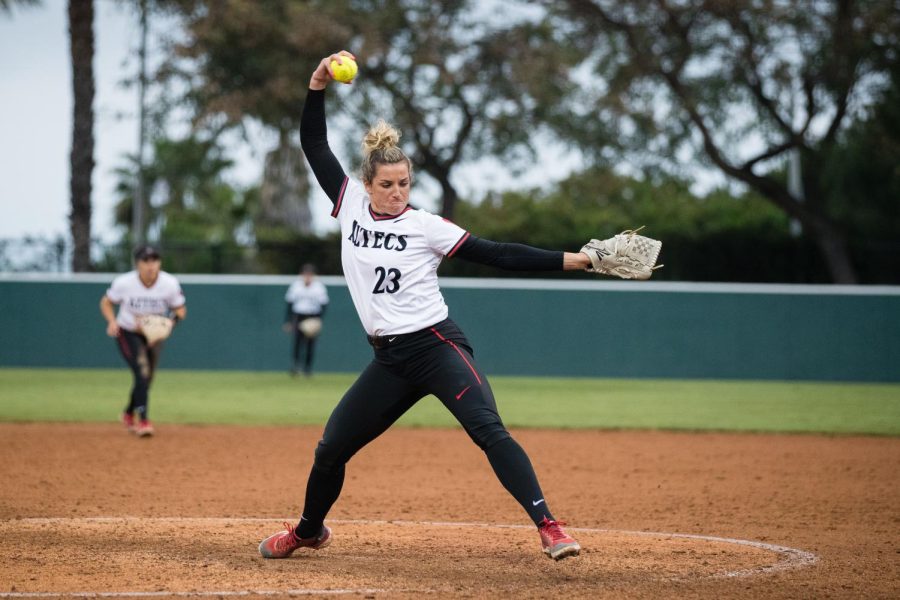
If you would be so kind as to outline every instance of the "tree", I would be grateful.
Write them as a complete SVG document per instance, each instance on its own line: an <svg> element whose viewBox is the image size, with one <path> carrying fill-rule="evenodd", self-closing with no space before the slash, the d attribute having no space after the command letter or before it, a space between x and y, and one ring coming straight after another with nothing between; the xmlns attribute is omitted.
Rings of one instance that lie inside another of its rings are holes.
<svg viewBox="0 0 900 600"><path fill-rule="evenodd" d="M508 15L500 24L492 24L476 16L477 3L448 0L427 3L420 0L316 0L300 3L283 0L208 2L186 2L186 21L191 41L175 50L191 63L182 72L195 83L189 97L199 117L233 126L249 116L276 130L280 141L291 140L285 133L296 129L310 74L321 57L344 47L358 55L361 73L350 89L338 90L347 138L355 148L364 128L378 116L393 122L405 133L401 141L419 169L436 182L441 191L441 214L452 217L459 194L453 181L453 171L462 163L495 153L513 166L526 164L531 155L532 130L552 114L556 100L569 86L566 66L574 58L562 45L546 43L553 34L552 28Z"/></svg>
<svg viewBox="0 0 900 600"><path fill-rule="evenodd" d="M291 143L289 131L282 129L279 133L279 145L266 155L260 192L259 219L255 222L261 227L283 227L291 231L305 235L312 234L312 216L308 201L310 189L307 173L303 166L304 160L303 152L298 145Z"/></svg>
<svg viewBox="0 0 900 600"><path fill-rule="evenodd" d="M900 258L900 169L897 164L900 153L900 61L894 67L890 87L880 104L872 108L865 118L853 124L848 130L823 167L829 208L837 219L869 239L893 242L895 246L894 255Z"/></svg>
<svg viewBox="0 0 900 600"><path fill-rule="evenodd" d="M297 135L300 113L310 72L328 47L333 48L348 36L338 19L325 18L308 4L281 0L215 2L186 0L165 5L179 9L188 41L170 46L171 55L161 70L160 77L165 80L180 79L188 84L183 104L189 108L195 129L208 129L215 135L229 129L241 131L252 119L277 134L278 144L266 156L262 182L260 211L255 226L260 236L267 237L266 229L274 227L304 234L311 230L311 217L308 204L309 183Z"/></svg>
<svg viewBox="0 0 900 600"><path fill-rule="evenodd" d="M646 1L567 0L547 3L550 22L563 29L587 57L585 64L598 77L598 84L586 86L571 104L579 121L564 128L571 138L596 151L616 148L616 159L625 159L636 165L676 172L685 161L699 156L730 178L756 191L802 225L804 233L814 240L836 283L856 283L858 274L849 254L845 224L828 208L825 166L847 127L881 97L889 65L898 59L897 45L900 17L892 0L821 0L720 2L716 0ZM802 163L802 194L791 193L782 172L788 157L797 151Z"/></svg>
<svg viewBox="0 0 900 600"><path fill-rule="evenodd" d="M223 180L223 174L232 164L216 141L190 136L179 140L163 138L154 140L152 160L144 166L143 178L150 201L148 216L148 229L162 247L180 250L167 255L166 261L172 270L184 272L220 272L240 266L236 258L232 258L230 266L223 264L223 251L236 257L240 254L238 239L246 225L251 208L247 205L246 194ZM132 156L131 164L118 169L119 179L117 190L120 200L116 208L116 222L126 227L131 221L139 179L137 159Z"/></svg>
<svg viewBox="0 0 900 600"><path fill-rule="evenodd" d="M361 71L353 91L341 98L353 113L369 119L381 115L401 128L414 164L437 182L441 191L441 215L453 219L459 197L452 174L459 165L492 154L513 169L521 169L533 159L534 132L553 118L558 99L569 92L568 67L576 55L563 45L549 43L556 32L547 24L533 23L510 6L499 23L486 19L478 3L453 1L425 2L414 0L371 0L352 3L361 17L350 22L357 35L353 48L362 60Z"/></svg>
<svg viewBox="0 0 900 600"><path fill-rule="evenodd" d="M72 143L70 155L70 229L73 243L72 270L78 272L90 270L91 198L92 188L91 179L95 164L93 155L94 145L93 125L94 121L93 102L95 90L93 70L94 42L93 24L94 16L93 0L69 0L68 11L72 71L73 105Z"/></svg>
<svg viewBox="0 0 900 600"><path fill-rule="evenodd" d="M732 195L727 189L718 189L702 197L692 193L688 181L663 176L653 181L620 175L607 168L595 166L573 174L547 190L510 191L490 195L477 205L467 202L460 202L457 222L480 236L574 251L591 238L605 238L626 229L646 224L648 234L664 241L660 262L666 266L654 274L654 280L762 282L808 282L822 276L821 263L810 264L808 245L790 237L785 214L757 194ZM522 276L517 272L503 272L464 261L450 260L441 265L445 273L460 276ZM578 274L559 272L560 277L572 277ZM542 277L557 276L547 272L536 274Z"/></svg>

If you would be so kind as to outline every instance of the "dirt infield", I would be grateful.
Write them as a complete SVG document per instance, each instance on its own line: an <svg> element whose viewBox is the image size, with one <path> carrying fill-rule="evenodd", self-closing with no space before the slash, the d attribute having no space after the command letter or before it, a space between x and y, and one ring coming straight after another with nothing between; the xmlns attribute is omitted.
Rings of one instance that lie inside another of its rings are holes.
<svg viewBox="0 0 900 600"><path fill-rule="evenodd" d="M252 428L161 425L153 439L139 440L113 425L0 424L0 598L89 596L172 597L484 597L534 598L559 597L897 598L900 594L900 438L528 430L513 432L533 460L551 507L585 547L581 556L556 563L543 556L537 535L522 512L497 482L482 454L460 430L393 429L364 450L349 465L344 491L330 518L336 539L330 548L280 561L263 561L255 551L259 540L297 517L319 428Z"/></svg>

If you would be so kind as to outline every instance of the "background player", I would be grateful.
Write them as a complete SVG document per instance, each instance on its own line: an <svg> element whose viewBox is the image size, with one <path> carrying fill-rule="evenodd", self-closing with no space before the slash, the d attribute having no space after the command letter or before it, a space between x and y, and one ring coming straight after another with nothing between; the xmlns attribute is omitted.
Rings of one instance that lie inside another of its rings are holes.
<svg viewBox="0 0 900 600"><path fill-rule="evenodd" d="M175 277L161 269L161 255L154 246L144 245L135 250L135 270L116 277L100 302L100 310L107 323L107 335L116 339L119 350L132 371L134 377L129 402L121 416L122 421L128 430L142 437L152 435L154 431L148 413L149 388L159 360L163 342L150 345L140 331L137 319L143 315L171 315L176 322L186 317L186 302L179 283ZM113 305L119 306L117 314Z"/></svg>
<svg viewBox="0 0 900 600"><path fill-rule="evenodd" d="M315 344L319 334L307 335L299 324L307 319L322 319L329 302L329 298L326 287L315 277L315 267L310 264L304 264L300 272L300 277L290 285L286 293L287 310L285 322L285 330L293 332L292 363L291 374L296 375L300 369L300 350L304 345L306 352L302 370L307 377L311 373Z"/></svg>

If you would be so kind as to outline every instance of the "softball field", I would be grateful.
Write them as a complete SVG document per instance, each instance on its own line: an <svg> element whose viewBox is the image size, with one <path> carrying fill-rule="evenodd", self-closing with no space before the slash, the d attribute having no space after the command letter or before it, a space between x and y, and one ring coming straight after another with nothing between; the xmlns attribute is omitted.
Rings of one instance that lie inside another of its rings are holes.
<svg viewBox="0 0 900 600"><path fill-rule="evenodd" d="M139 441L114 424L2 423L0 429L0 598L169 597L560 598L713 598L897 598L900 594L900 439L892 437L555 430L513 430L533 460L552 509L584 546L581 556L556 563L543 556L536 532L495 478L482 454L459 429L395 428L364 449L349 465L344 490L329 520L336 536L333 545L317 553L300 551L288 560L263 560L256 551L258 541L297 517L320 426L254 427L159 424L157 436Z"/></svg>

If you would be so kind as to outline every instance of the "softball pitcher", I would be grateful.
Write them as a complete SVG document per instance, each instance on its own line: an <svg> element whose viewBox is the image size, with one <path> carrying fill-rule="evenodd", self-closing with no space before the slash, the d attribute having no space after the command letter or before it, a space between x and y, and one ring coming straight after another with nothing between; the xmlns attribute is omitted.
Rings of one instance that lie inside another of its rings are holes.
<svg viewBox="0 0 900 600"><path fill-rule="evenodd" d="M526 453L507 431L501 419L487 378L475 361L472 346L462 331L450 318L438 284L437 269L443 257L455 257L512 270L585 270L595 264L588 251L577 253L544 250L518 244L500 243L477 238L453 223L408 204L413 175L411 162L398 145L400 133L382 121L370 129L363 141L362 182L348 178L328 146L324 105L325 89L334 78L330 63L350 54L343 51L323 59L312 74L301 121L301 144L318 182L333 203L332 216L339 221L342 237L342 264L350 293L375 357L333 410L318 444L307 485L303 512L297 527L291 525L260 542L259 551L264 558L286 558L299 548L322 549L332 541L332 531L323 521L342 490L346 464L354 454L386 430L421 398L432 393L441 401L485 454L499 481L520 504L538 529L543 552L557 560L579 554L581 545L561 528L562 524L553 515Z"/></svg>

